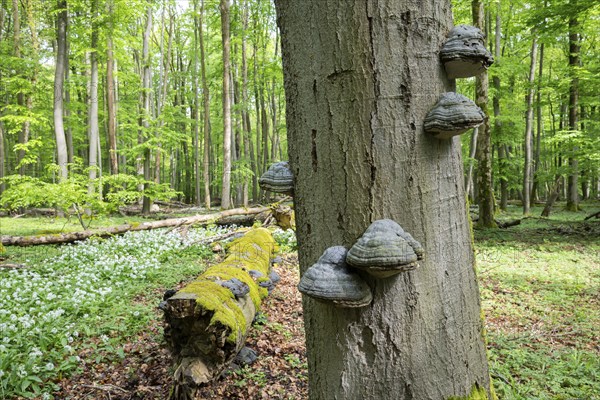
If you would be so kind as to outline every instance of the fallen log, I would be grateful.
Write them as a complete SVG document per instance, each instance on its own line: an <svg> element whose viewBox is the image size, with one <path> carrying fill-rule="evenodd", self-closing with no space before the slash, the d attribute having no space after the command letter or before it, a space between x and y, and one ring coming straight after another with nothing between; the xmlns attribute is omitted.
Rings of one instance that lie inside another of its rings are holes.
<svg viewBox="0 0 600 400"><path fill-rule="evenodd" d="M197 388L204 384L216 379L231 362L244 345L249 328L262 300L268 294L270 261L276 246L273 237L266 228L257 228L251 230L242 237L235 240L228 246L228 256L223 262L207 269L203 274L163 302L159 306L164 312L166 326L164 334L167 345L172 352L174 367L174 386L171 392L171 400L190 400L194 398ZM231 287L230 282L237 282L237 286Z"/></svg>
<svg viewBox="0 0 600 400"><path fill-rule="evenodd" d="M170 219L149 222L125 224L107 228L59 234L35 236L1 236L1 243L5 246L25 246L55 244L63 244L87 239L91 237L106 237L123 234L129 231L139 231L170 227L196 224L205 225L212 223L217 223L226 218L237 215L254 215L270 211L268 207L258 207L254 208L240 208L227 210L217 213Z"/></svg>
<svg viewBox="0 0 600 400"><path fill-rule="evenodd" d="M584 221L594 218L594 217L598 219L599 217L600 219L600 211L593 213L584 218Z"/></svg>

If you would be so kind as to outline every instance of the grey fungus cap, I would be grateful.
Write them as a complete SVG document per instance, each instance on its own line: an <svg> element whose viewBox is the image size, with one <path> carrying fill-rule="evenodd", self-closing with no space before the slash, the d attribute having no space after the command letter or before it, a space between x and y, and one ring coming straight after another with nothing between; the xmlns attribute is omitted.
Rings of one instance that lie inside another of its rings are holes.
<svg viewBox="0 0 600 400"><path fill-rule="evenodd" d="M485 116L482 110L471 100L463 95L451 92L447 92L440 96L439 100L426 116L424 122L424 131L440 139L447 139L465 132L482 124L484 121Z"/></svg>
<svg viewBox="0 0 600 400"><path fill-rule="evenodd" d="M378 278L385 278L414 269L418 266L417 261L423 258L424 251L420 243L414 239L411 235L403 230L401 226L391 219L382 219L372 223L348 252L347 261L350 266L363 270Z"/></svg>
<svg viewBox="0 0 600 400"><path fill-rule="evenodd" d="M485 48L485 39L481 30L475 27L466 25L460 25L453 28L449 33L447 39L440 52L440 58L444 65L448 78L463 78L475 76L485 71L493 62L493 57L489 51Z"/></svg>
<svg viewBox="0 0 600 400"><path fill-rule="evenodd" d="M335 246L327 249L315 264L306 270L303 275L298 286L299 291L305 295L309 296L321 301L330 302L339 307L353 308L366 306L372 302L372 295L371 290L365 281L357 273L352 271L345 262L347 249L341 246Z"/></svg>
<svg viewBox="0 0 600 400"><path fill-rule="evenodd" d="M279 162L272 164L269 168L259 179L259 184L262 189L267 191L292 195L293 193L293 175L290 169L287 161L285 162Z"/></svg>

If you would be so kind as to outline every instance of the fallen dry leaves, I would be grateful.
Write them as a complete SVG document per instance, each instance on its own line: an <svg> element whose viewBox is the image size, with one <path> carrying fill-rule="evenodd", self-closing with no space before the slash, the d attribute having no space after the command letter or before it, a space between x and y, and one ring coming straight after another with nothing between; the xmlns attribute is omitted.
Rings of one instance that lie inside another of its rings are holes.
<svg viewBox="0 0 600 400"><path fill-rule="evenodd" d="M246 345L257 352L259 358L254 364L241 368L234 365L218 380L200 389L196 400L211 399L275 399L307 399L306 355L302 317L301 296L296 287L298 280L297 258L295 254L284 255L281 263L274 268L282 278L273 292L263 303L262 312L249 334ZM162 326L158 323L123 345L124 359L110 364L103 356L96 362L96 355L90 349L80 353L84 372L58 381L61 389L54 398L69 400L150 400L167 399L171 385L171 358L162 341Z"/></svg>

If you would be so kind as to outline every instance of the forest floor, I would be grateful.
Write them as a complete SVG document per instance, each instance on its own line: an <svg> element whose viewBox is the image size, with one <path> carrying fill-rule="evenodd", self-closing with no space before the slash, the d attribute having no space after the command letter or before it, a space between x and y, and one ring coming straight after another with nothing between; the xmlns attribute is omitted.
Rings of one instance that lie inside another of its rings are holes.
<svg viewBox="0 0 600 400"><path fill-rule="evenodd" d="M221 379L202 388L196 400L214 399L307 399L306 356L302 315L301 296L296 287L299 278L296 253L288 253L282 257L282 262L275 267L282 280L263 303L261 312L255 321L247 340L246 345L257 352L258 360L250 366L241 367L235 366L224 372ZM123 344L123 354L121 362L106 363L107 358L103 355L97 363L91 350L78 354L84 363L81 373L64 379L59 382L61 389L55 398L75 400L89 399L134 400L167 399L171 384L170 357L162 339L162 313L156 309L155 319L148 328ZM155 298L159 298L163 293L157 292Z"/></svg>
<svg viewBox="0 0 600 400"><path fill-rule="evenodd" d="M486 326L491 375L499 398L507 400L546 399L600 399L600 284L600 219L582 220L594 209L600 209L600 204L595 203L585 212L574 213L556 212L550 219L526 218L520 225L506 229L474 229L475 251L483 310L486 316ZM74 374L57 375L55 399L166 399L171 382L170 357L162 338L162 314L155 306L165 288L178 287L194 277L209 263L219 261L201 251L184 250L162 258L165 268L175 260L188 268L164 277L154 277L154 283L145 289L135 286L137 294L112 307L122 313L113 315L104 310L103 323L110 324L85 335L86 344L77 349L79 365ZM198 399L290 399L303 400L307 398L307 369L300 295L295 287L298 281L297 258L288 243L277 270L283 279L267 299L249 335L247 345L258 353L258 361L250 366L229 369L218 381L201 389ZM27 259L29 264L42 263L42 256L36 259L38 251L22 249L20 254L12 253L11 260ZM498 217L505 220L519 218L519 207L513 207ZM145 315L137 325L127 321L132 310L138 310ZM60 248L45 245L44 257L57 256Z"/></svg>

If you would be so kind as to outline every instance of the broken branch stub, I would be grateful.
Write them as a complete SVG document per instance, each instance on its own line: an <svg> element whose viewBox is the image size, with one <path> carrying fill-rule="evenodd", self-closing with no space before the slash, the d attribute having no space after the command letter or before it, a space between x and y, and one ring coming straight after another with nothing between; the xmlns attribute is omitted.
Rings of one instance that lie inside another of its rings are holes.
<svg viewBox="0 0 600 400"><path fill-rule="evenodd" d="M424 121L424 131L439 139L447 139L465 132L480 125L484 122L485 115L481 109L471 100L463 95L452 92L442 93L439 100L436 104L428 113Z"/></svg>
<svg viewBox="0 0 600 400"><path fill-rule="evenodd" d="M485 48L485 39L481 30L475 27L466 25L460 25L455 27L449 32L447 40L440 51L440 56L445 68L448 78L463 78L476 76L487 70L487 68L494 62L492 54Z"/></svg>

